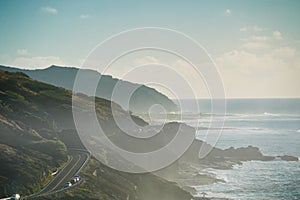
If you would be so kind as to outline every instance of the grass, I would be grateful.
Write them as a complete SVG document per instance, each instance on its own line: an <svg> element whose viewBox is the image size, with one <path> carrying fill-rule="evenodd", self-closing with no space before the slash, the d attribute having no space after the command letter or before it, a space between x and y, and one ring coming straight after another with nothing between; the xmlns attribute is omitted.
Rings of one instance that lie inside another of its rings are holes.
<svg viewBox="0 0 300 200"><path fill-rule="evenodd" d="M68 152L64 143L58 140L41 140L39 141L35 141L25 146L26 148L30 148L32 149L48 155L54 158L59 158L59 160L66 160L67 156L66 152Z"/></svg>
<svg viewBox="0 0 300 200"><path fill-rule="evenodd" d="M21 73L12 73L0 71L0 117L9 123L0 123L0 195L3 196L9 195L17 192L23 194L31 194L41 189L50 179L49 175L52 170L63 165L67 160L66 147L83 148L75 128L72 113L72 92L58 87L32 80L27 76ZM74 199L78 200L89 199L117 199L121 200L130 199L142 200L162 199L166 200L185 199L191 199L190 194L182 190L174 184L166 181L151 174L134 175L120 172L107 167L94 159L91 159L87 166L82 172L83 181L80 185L65 192L46 197L41 197L41 199L58 199L63 200ZM111 102L100 98L95 98L95 104L96 110L102 124L106 124L106 128L111 131L113 123L111 109ZM73 98L82 106L77 109L83 109L91 98L81 94ZM121 117L125 115L125 111L119 106L113 103ZM131 117L140 124L147 124L142 120L135 116ZM95 170L97 171L97 176L92 175Z"/></svg>

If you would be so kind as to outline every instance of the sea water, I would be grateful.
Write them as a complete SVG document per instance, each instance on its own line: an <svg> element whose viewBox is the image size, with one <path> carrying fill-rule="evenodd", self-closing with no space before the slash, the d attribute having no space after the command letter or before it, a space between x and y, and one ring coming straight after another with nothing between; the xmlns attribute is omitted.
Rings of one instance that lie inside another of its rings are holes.
<svg viewBox="0 0 300 200"><path fill-rule="evenodd" d="M223 149L231 147L246 147L250 145L259 147L263 154L272 156L289 155L300 157L300 99L232 99L227 101L227 111L225 115L221 116L222 113L216 113L220 120L225 119L224 126L220 127L211 127L215 130L222 130L221 134L214 132L207 134L207 130L201 130L197 131L197 138L204 140L208 142L212 141L213 145ZM237 165L231 170L226 170L206 169L206 171L216 174L217 177L223 179L226 183L219 183L203 186L194 186L199 193L204 192L208 194L208 197L222 197L232 199L247 199L251 200L270 199L274 200L281 199L300 199L300 162L288 162L277 159L273 161L253 161L245 162L241 165ZM210 112L210 100L200 100L198 101L202 115L193 115L194 109L188 105L190 100L185 100L185 105L184 112L189 118L183 118L182 121L194 127L201 126L201 128L210 127L210 123L212 115L205 115L205 113L216 114ZM219 120L216 116L214 120Z"/></svg>

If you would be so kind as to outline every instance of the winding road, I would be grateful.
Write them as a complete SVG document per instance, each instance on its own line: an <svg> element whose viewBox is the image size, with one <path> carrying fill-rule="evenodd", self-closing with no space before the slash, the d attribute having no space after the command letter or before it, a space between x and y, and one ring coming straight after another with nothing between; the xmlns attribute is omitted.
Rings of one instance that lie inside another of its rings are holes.
<svg viewBox="0 0 300 200"><path fill-rule="evenodd" d="M63 169L61 169L57 175L53 178L51 182L46 185L42 190L37 193L34 194L26 197L21 198L24 199L33 199L40 196L51 194L62 191L69 188L64 186L66 185L65 184L70 181L74 176L78 175L81 170L87 163L90 157L90 153L88 151L81 149L68 149L68 153L70 157L70 158L69 162L65 165Z"/></svg>

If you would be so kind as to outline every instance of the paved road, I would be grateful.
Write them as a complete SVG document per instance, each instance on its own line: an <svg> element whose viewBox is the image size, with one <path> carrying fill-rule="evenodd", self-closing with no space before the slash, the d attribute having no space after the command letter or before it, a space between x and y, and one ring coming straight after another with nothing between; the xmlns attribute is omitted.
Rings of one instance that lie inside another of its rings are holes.
<svg viewBox="0 0 300 200"><path fill-rule="evenodd" d="M68 153L71 158L69 162L64 168L60 170L60 171L48 185L39 192L24 199L32 199L35 197L53 193L67 189L66 187L65 189L65 184L70 181L74 176L79 174L80 171L85 165L88 161L90 157L90 155L86 150L74 149L70 149L69 148Z"/></svg>

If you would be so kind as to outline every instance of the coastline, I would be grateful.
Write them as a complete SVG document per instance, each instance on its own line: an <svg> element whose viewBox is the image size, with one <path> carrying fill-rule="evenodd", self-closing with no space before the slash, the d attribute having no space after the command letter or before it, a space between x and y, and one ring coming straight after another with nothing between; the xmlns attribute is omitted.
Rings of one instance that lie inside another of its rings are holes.
<svg viewBox="0 0 300 200"><path fill-rule="evenodd" d="M230 170L234 169L234 166L239 166L248 161L257 161L265 163L279 159L284 162L299 161L298 157L284 155L282 156L268 156L264 155L259 148L251 146L245 147L221 149L210 145L200 140L196 139L189 148L183 155L183 156L170 166L155 173L155 174L164 178L169 181L176 182L179 186L193 195L195 199L230 199L227 197L223 198L215 197L207 197L203 198L200 194L194 187L195 186L208 185L222 182L223 183L227 182L216 175L216 174L209 172L209 169L224 170ZM211 148L210 152L204 159L199 159L198 154L200 148ZM166 126L177 127L175 126L183 125L186 132L193 131L193 128L185 124L177 123L172 122Z"/></svg>

